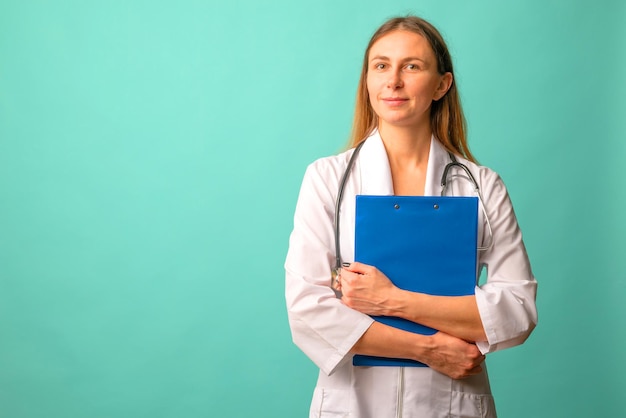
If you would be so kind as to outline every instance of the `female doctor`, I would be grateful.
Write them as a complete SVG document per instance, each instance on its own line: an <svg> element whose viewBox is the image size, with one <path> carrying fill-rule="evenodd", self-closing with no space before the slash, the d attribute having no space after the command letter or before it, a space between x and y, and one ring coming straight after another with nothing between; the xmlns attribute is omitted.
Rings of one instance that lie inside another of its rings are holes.
<svg viewBox="0 0 626 418"><path fill-rule="evenodd" d="M536 285L509 196L500 177L490 169L477 165L467 146L464 119L455 83L451 58L442 37L431 24L415 16L390 19L375 32L366 50L359 84L351 146L364 143L350 165L355 149L316 161L308 167L299 194L286 264L286 298L290 325L294 341L320 369L310 409L310 417L408 418L413 417L495 417L496 413L484 361L485 354L523 343L538 322L535 301ZM352 260L354 255L355 195L440 195L442 174L453 157L469 170L454 166L448 176L447 196L480 196L478 264L487 268L487 281L470 296L433 296L398 289L376 266L345 262L335 283L330 276L335 264L335 206L344 173L348 170L340 208L341 220L338 227L342 260ZM351 359L356 354L412 359L430 367L353 367ZM376 322L369 315L396 316L437 329L438 333L428 336L411 333Z"/></svg>

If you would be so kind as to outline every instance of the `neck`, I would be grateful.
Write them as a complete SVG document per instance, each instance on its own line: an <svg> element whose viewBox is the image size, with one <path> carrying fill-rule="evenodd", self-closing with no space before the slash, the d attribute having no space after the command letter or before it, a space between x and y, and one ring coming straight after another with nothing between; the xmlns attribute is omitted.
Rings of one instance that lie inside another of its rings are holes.
<svg viewBox="0 0 626 418"><path fill-rule="evenodd" d="M427 125L423 128L408 128L385 125L379 126L379 133L384 144L392 171L396 168L421 167L427 165L432 134L431 127Z"/></svg>

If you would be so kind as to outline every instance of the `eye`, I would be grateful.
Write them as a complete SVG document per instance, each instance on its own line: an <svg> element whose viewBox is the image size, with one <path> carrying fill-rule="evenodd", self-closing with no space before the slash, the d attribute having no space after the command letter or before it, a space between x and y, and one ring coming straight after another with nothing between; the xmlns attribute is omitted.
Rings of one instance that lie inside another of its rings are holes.
<svg viewBox="0 0 626 418"><path fill-rule="evenodd" d="M405 66L405 68L412 71L417 70L420 68L415 64L410 63Z"/></svg>
<svg viewBox="0 0 626 418"><path fill-rule="evenodd" d="M378 63L374 64L374 69L378 70L382 70L386 68L386 64L384 63Z"/></svg>

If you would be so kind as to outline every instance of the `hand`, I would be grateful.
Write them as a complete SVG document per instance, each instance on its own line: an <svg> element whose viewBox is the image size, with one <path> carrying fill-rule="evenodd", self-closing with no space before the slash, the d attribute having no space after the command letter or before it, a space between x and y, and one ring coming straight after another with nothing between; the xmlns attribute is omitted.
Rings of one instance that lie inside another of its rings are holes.
<svg viewBox="0 0 626 418"><path fill-rule="evenodd" d="M482 364L485 358L476 345L441 332L438 332L431 337L433 345L427 349L425 359L421 360L433 369L442 373L454 379L460 379L475 375L482 371Z"/></svg>
<svg viewBox="0 0 626 418"><path fill-rule="evenodd" d="M375 267L355 262L346 267L342 268L340 275L339 285L337 290L341 290L343 303L348 306L363 313L370 315L390 315L395 295L399 289L381 272Z"/></svg>

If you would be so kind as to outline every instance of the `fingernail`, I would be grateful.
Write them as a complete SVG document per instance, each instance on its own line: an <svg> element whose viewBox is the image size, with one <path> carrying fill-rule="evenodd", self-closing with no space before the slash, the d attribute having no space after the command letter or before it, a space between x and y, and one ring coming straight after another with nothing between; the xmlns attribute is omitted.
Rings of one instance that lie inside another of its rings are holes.
<svg viewBox="0 0 626 418"><path fill-rule="evenodd" d="M352 263L345 262L341 264L343 265L341 266L345 267L349 267L351 264Z"/></svg>

